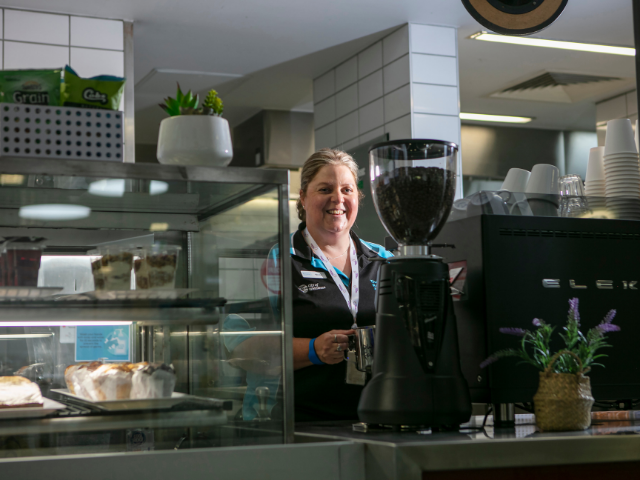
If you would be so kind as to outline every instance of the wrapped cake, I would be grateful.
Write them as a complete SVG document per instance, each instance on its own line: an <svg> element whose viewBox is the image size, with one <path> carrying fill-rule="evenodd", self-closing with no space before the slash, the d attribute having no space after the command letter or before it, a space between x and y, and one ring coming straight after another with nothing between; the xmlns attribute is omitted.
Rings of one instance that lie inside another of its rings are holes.
<svg viewBox="0 0 640 480"><path fill-rule="evenodd" d="M171 397L175 386L176 380L175 370L172 365L167 366L166 364L154 363L146 366L134 372L132 382L131 399L160 398Z"/></svg>
<svg viewBox="0 0 640 480"><path fill-rule="evenodd" d="M36 407L42 407L43 403L43 398L40 389L38 385L23 377L19 376L4 376L0 378L0 408Z"/></svg>
<svg viewBox="0 0 640 480"><path fill-rule="evenodd" d="M101 362L92 362L87 364L83 364L71 372L70 376L73 388L73 392L74 394L87 399L94 400L94 390L93 381L90 375L93 372L104 364ZM69 390L72 391L71 387Z"/></svg>
<svg viewBox="0 0 640 480"><path fill-rule="evenodd" d="M104 364L91 373L90 377L93 382L93 390L90 392L92 400L98 401L130 399L132 372L133 365L128 363L121 364Z"/></svg>
<svg viewBox="0 0 640 480"><path fill-rule="evenodd" d="M93 362L68 366L65 371L65 381L70 393L92 401L103 401L171 397L175 384L175 372L172 366L167 366L163 364L150 364L146 362L136 363L116 363L104 364L100 362ZM146 372L143 376L139 376L142 372Z"/></svg>

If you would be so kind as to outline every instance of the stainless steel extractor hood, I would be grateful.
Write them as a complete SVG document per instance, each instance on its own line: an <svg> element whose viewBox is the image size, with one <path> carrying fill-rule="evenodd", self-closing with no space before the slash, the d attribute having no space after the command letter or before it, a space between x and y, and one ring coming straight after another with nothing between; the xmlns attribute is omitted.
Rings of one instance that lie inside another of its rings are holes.
<svg viewBox="0 0 640 480"><path fill-rule="evenodd" d="M314 151L314 134L313 113L270 110L263 110L233 129L233 140L234 158L229 166L252 167L299 168Z"/></svg>

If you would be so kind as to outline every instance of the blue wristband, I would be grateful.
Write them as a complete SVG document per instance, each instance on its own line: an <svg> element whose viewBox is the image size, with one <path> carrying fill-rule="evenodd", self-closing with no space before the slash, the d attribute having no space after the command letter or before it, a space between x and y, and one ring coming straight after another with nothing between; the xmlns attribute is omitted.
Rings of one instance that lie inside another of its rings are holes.
<svg viewBox="0 0 640 480"><path fill-rule="evenodd" d="M309 345L309 350L308 357L311 362L315 365L325 365L325 363L320 360L315 350L314 344L316 339L314 338L310 340Z"/></svg>

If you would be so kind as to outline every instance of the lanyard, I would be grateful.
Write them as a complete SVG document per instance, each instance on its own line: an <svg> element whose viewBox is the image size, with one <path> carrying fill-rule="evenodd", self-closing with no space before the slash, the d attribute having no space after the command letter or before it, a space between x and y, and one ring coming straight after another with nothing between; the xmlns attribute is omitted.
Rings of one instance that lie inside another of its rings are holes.
<svg viewBox="0 0 640 480"><path fill-rule="evenodd" d="M310 234L307 228L303 231L303 237L308 245L312 248L313 253L317 255L323 263L325 267L340 290L348 305L354 320L353 328L357 328L356 318L358 310L359 298L359 276L356 250L351 235L349 238L350 242L349 251L349 256L352 268L351 297L335 269Z"/></svg>

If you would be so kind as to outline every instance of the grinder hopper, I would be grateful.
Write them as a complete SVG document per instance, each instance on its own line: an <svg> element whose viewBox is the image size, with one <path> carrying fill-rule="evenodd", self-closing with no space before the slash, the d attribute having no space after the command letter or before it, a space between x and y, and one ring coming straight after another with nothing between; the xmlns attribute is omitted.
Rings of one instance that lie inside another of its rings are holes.
<svg viewBox="0 0 640 480"><path fill-rule="evenodd" d="M458 147L453 143L434 140L400 140L374 145L370 150L371 188L376 210L382 223L390 235L403 247L427 246L436 236L443 226L450 212L455 197ZM420 250L412 249L416 254Z"/></svg>

